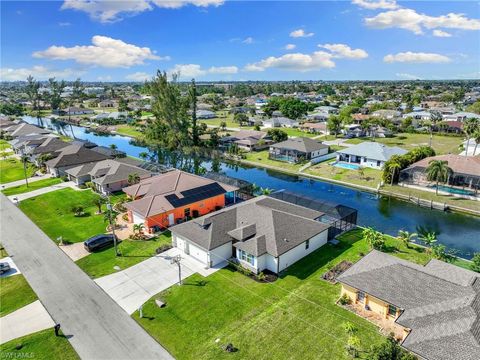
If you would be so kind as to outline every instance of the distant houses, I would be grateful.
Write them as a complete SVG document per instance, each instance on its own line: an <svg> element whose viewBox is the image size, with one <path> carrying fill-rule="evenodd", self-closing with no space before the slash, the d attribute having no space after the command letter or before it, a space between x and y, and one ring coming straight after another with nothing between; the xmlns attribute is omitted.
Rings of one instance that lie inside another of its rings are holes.
<svg viewBox="0 0 480 360"><path fill-rule="evenodd" d="M398 147L390 147L380 143L374 142L364 142L357 145L343 149L337 151L337 161L339 161L356 164L365 167L376 169L381 169L385 163L387 161L394 155L403 155L407 153L407 151Z"/></svg>
<svg viewBox="0 0 480 360"><path fill-rule="evenodd" d="M302 137L297 138L293 138L271 145L269 149L269 158L275 160L296 163L304 161L314 160L329 153L329 146L310 138Z"/></svg>
<svg viewBox="0 0 480 360"><path fill-rule="evenodd" d="M273 142L271 138L267 133L263 131L247 130L239 130L241 131L234 132L230 135L223 137L219 140L220 144L220 148L225 150L234 144L240 149L247 151L255 151L265 149L269 147Z"/></svg>

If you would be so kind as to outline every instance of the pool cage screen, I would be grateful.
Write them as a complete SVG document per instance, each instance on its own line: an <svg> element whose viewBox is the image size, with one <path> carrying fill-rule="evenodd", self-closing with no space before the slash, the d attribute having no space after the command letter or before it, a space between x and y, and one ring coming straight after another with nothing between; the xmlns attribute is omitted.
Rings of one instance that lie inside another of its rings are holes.
<svg viewBox="0 0 480 360"><path fill-rule="evenodd" d="M339 234L352 229L356 227L358 211L356 209L343 205L320 200L283 190L272 192L269 196L277 199L301 206L315 210L324 213L316 220L330 225L328 232L328 239L331 240Z"/></svg>

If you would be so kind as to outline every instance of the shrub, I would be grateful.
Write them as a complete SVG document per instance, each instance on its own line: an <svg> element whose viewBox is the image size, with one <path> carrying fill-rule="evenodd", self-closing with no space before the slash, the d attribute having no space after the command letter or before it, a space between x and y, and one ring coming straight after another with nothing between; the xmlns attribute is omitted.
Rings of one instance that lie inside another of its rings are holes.
<svg viewBox="0 0 480 360"><path fill-rule="evenodd" d="M472 259L472 262L470 266L471 270L475 271L476 272L480 272L480 253L475 253Z"/></svg>
<svg viewBox="0 0 480 360"><path fill-rule="evenodd" d="M71 209L71 210L75 217L79 217L84 215L84 208L81 206L73 206Z"/></svg>
<svg viewBox="0 0 480 360"><path fill-rule="evenodd" d="M347 332L345 333L351 334L355 333L358 329L352 322L346 322L343 324L344 330ZM344 295L346 295L345 293Z"/></svg>
<svg viewBox="0 0 480 360"><path fill-rule="evenodd" d="M261 281L265 281L266 277L264 273L263 272L259 272L261 273L257 274L257 280Z"/></svg>
<svg viewBox="0 0 480 360"><path fill-rule="evenodd" d="M340 297L339 302L342 305L347 305L351 304L351 300L349 296L346 294L344 294Z"/></svg>

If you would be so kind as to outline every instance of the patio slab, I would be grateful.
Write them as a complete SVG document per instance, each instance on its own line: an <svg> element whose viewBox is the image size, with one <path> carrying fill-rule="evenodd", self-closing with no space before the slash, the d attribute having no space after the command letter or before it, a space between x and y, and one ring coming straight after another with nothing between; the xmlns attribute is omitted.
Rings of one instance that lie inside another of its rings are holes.
<svg viewBox="0 0 480 360"><path fill-rule="evenodd" d="M74 261L74 262L80 259L89 255L91 254L86 250L85 250L83 242L79 242L81 243L77 243L66 245L61 245L58 247Z"/></svg>

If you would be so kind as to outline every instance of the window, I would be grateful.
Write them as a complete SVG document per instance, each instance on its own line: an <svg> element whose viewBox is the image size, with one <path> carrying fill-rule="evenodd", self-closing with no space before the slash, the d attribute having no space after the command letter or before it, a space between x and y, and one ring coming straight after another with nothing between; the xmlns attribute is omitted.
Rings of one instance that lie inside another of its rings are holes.
<svg viewBox="0 0 480 360"><path fill-rule="evenodd" d="M309 248L309 239L307 239L305 243L305 249L308 250Z"/></svg>
<svg viewBox="0 0 480 360"><path fill-rule="evenodd" d="M381 162L379 161L377 161L377 167L380 167L381 166Z"/></svg>
<svg viewBox="0 0 480 360"><path fill-rule="evenodd" d="M357 301L361 303L363 303L365 300L365 293L362 291L358 291L357 294Z"/></svg>
<svg viewBox="0 0 480 360"><path fill-rule="evenodd" d="M185 208L184 211L184 215L185 217L189 217L190 215L190 208Z"/></svg>
<svg viewBox="0 0 480 360"><path fill-rule="evenodd" d="M244 261L254 266L254 256L242 250L238 250L239 254L239 256L240 260Z"/></svg>
<svg viewBox="0 0 480 360"><path fill-rule="evenodd" d="M391 305L389 305L388 308L388 314L389 316L393 316L395 317L397 313L397 308L395 306Z"/></svg>

